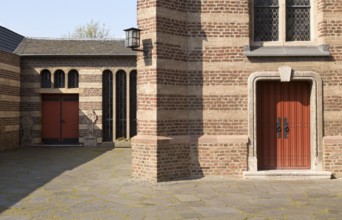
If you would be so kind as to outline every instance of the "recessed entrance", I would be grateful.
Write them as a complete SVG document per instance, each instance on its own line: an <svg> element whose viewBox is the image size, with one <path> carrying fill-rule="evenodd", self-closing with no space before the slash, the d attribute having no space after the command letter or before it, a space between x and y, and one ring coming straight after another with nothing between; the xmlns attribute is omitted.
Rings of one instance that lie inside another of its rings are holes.
<svg viewBox="0 0 342 220"><path fill-rule="evenodd" d="M287 169L311 169L310 165L311 161L310 156L310 98L311 86L309 82L305 81L293 81L289 83L282 83L278 81L257 81L257 94L256 98L257 110L256 132L257 138L257 152L258 170Z"/></svg>
<svg viewBox="0 0 342 220"><path fill-rule="evenodd" d="M79 141L79 95L42 95L42 142L45 144L77 144Z"/></svg>

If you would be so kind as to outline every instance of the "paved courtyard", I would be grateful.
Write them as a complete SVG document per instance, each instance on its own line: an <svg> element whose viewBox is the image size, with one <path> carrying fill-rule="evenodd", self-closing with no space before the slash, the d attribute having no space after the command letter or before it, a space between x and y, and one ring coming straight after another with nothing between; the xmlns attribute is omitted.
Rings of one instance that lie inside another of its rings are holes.
<svg viewBox="0 0 342 220"><path fill-rule="evenodd" d="M149 184L131 180L130 174L130 149L114 148L31 148L0 152L0 219L24 220L29 219L155 219L298 219L342 219L342 180L296 181L260 181L213 177L193 180L154 184Z"/></svg>

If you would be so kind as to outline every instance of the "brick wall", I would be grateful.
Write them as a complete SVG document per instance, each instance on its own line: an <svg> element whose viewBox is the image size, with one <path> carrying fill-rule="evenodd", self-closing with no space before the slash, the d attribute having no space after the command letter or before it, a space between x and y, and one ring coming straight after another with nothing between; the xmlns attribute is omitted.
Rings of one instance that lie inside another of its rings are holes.
<svg viewBox="0 0 342 220"><path fill-rule="evenodd" d="M342 136L326 136L324 139L324 162L325 170L331 171L332 172L334 177L337 178L342 178Z"/></svg>
<svg viewBox="0 0 342 220"><path fill-rule="evenodd" d="M79 74L79 88L76 92L79 96L79 140L82 144L87 133L87 118L86 114L88 110L94 110L98 117L95 128L95 134L99 143L102 143L102 75L104 70L109 70L113 73L113 77L120 70L124 70L127 74L136 69L136 59L133 55L132 57L75 57L71 58L61 57L22 57L22 68L21 81L22 85L20 90L22 98L21 105L21 112L29 114L33 120L34 124L32 133L33 143L37 144L41 143L41 99L42 93L40 89L40 74L42 70L47 69L53 74L58 69L63 70L66 78L69 71L73 69L77 70ZM67 93L69 89L59 90L53 90L53 88L49 91L59 93L61 92Z"/></svg>
<svg viewBox="0 0 342 220"><path fill-rule="evenodd" d="M132 176L137 179L141 179L153 182L176 180L190 176L190 166L191 156L189 143L187 139L179 136L176 138L167 138L152 136L144 136L140 135L133 138L132 141L133 148L132 149Z"/></svg>
<svg viewBox="0 0 342 220"><path fill-rule="evenodd" d="M147 65L141 54L138 60L138 68L140 73L138 81L138 96L139 104L138 125L139 135L146 136L176 138L180 136L189 136L190 141L196 136L212 136L212 142L201 144L191 141L185 146L192 146L191 151L198 151L197 164L207 164L205 171L197 169L195 173L200 173L212 175L241 175L242 171L247 170L247 151L243 150L235 151L238 147L245 146L245 141L231 145L229 144L236 136L243 137L248 136L248 89L247 84L248 78L253 72L278 71L279 66L291 66L294 71L313 71L322 77L324 86L323 88L324 124L323 128L325 136L342 136L342 113L341 108L342 98L340 73L342 57L342 41L340 37L342 30L340 14L341 2L336 0L318 0L316 5L311 6L315 10L314 39L316 45L329 44L331 48L332 57L285 57L247 58L244 54L244 46L251 44L252 28L250 1L246 0L203 1L197 0L180 1L174 0L139 0L138 5L138 20L139 28L143 29L142 40L149 39L153 42L152 59L151 65ZM163 149L156 143L154 158L165 158ZM241 158L234 166L228 163L221 166L222 160L229 161L230 155ZM217 136L223 136L227 143L218 143ZM215 157L216 152L224 152L222 157ZM146 155L141 163L147 162L150 156ZM159 175L163 170L157 167L155 171ZM171 167L175 173L177 168ZM134 167L140 166L133 162ZM230 167L236 167L235 171Z"/></svg>
<svg viewBox="0 0 342 220"><path fill-rule="evenodd" d="M210 175L219 176L235 176L240 177L242 172L247 170L247 148L246 144L213 144L200 144L199 145L193 144L192 147L193 151L197 151L198 156L191 165L191 175L195 177L200 176L198 177Z"/></svg>
<svg viewBox="0 0 342 220"><path fill-rule="evenodd" d="M0 150L15 148L19 146L19 135L20 113L20 58L13 54L1 51L0 52L0 144Z"/></svg>

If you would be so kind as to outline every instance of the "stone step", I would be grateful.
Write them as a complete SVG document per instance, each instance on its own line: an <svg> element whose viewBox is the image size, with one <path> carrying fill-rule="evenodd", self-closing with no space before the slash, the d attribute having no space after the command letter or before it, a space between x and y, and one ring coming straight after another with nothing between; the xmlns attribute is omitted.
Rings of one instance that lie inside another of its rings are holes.
<svg viewBox="0 0 342 220"><path fill-rule="evenodd" d="M267 171L247 171L243 172L243 175L244 179L254 179L275 180L303 180L322 179L331 179L332 177L332 173L327 171L323 171L301 170L269 170Z"/></svg>
<svg viewBox="0 0 342 220"><path fill-rule="evenodd" d="M83 144L34 144L30 146L35 147L58 147L56 148L61 147L83 147Z"/></svg>

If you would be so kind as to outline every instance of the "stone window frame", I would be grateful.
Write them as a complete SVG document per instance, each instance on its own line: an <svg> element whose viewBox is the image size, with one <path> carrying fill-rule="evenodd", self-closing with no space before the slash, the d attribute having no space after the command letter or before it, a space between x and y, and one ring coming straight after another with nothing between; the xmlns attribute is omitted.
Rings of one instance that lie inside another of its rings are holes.
<svg viewBox="0 0 342 220"><path fill-rule="evenodd" d="M310 108L310 149L311 171L324 171L323 164L323 82L321 78L317 73L310 71L296 71L292 73L291 81L307 81L311 83ZM257 138L256 134L257 130L256 111L256 86L258 81L267 80L275 80L280 81L281 79L279 72L253 72L248 79L248 133L249 137L248 154L248 171L258 171L257 162Z"/></svg>
<svg viewBox="0 0 342 220"><path fill-rule="evenodd" d="M136 72L138 78L138 71L136 67L132 68L118 67L115 68L111 67L104 67L100 69L100 70L103 75L103 72L107 70L112 72L113 74L113 105L114 103L113 110L113 141L117 141L116 130L117 129L116 124L116 113L117 115L115 104L116 106L116 74L120 71L124 71L126 75L126 79L130 79L130 75L132 72ZM126 126L127 132L126 137L127 135L127 140L130 140L132 138L130 132L131 128L130 127L130 106L129 104L126 106L127 122L126 120L127 125ZM126 93L127 103L131 103L130 102L130 99L129 101L130 95L130 80L126 80ZM138 91L138 84L137 86L137 93Z"/></svg>
<svg viewBox="0 0 342 220"><path fill-rule="evenodd" d="M83 88L79 88L80 86L80 70L75 68L40 68L36 70L41 74L45 69L51 73L51 87L47 88L43 88L41 85L39 89L38 86L35 90L35 93L40 94L81 94L85 91L84 90ZM57 70L62 70L64 73L65 82L64 80L65 85L64 88L57 88L53 85L55 85L55 74ZM69 88L69 72L71 71L74 70L78 72L78 87L76 88Z"/></svg>
<svg viewBox="0 0 342 220"><path fill-rule="evenodd" d="M259 46L257 47L264 46L317 46L318 44L317 30L318 25L317 20L317 0L310 0L310 5L311 9L310 14L310 41L286 41L286 0L279 0L279 37L278 41L254 41L254 0L250 0L250 15L251 31L250 42L251 46Z"/></svg>

